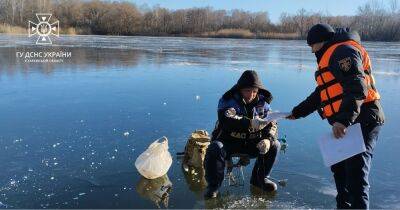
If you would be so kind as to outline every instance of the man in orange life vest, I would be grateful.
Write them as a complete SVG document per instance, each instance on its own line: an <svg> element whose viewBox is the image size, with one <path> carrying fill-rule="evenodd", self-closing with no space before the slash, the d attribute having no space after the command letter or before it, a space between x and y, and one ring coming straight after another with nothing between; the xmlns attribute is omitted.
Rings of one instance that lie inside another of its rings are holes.
<svg viewBox="0 0 400 210"><path fill-rule="evenodd" d="M380 96L375 86L375 82L371 70L371 64L370 59L366 50L360 43L360 38L357 32L351 31L346 28L339 28L335 30L328 24L317 24L312 27L308 33L307 42L311 48L317 59L318 65L318 69L315 73L315 77L317 84L315 91L310 94L305 100L292 109L292 113L288 118L293 120L307 116L317 110L323 119L326 118L331 125L334 136L340 140L346 133L346 128L353 124L360 123L366 148L366 152L361 153L331 166L331 171L333 172L337 190L337 208L348 208L365 209L369 208L369 183L368 178L373 152L380 129L384 122L384 114L380 102Z"/></svg>

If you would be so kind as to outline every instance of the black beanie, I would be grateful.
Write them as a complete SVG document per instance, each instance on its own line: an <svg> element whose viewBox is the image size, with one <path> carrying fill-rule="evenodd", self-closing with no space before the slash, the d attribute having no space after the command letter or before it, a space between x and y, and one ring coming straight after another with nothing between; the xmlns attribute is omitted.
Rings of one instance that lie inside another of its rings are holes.
<svg viewBox="0 0 400 210"><path fill-rule="evenodd" d="M320 24L322 23L312 26L308 33L307 38L307 44L310 45L321 42L330 40L333 36L335 32L335 30L328 24Z"/></svg>
<svg viewBox="0 0 400 210"><path fill-rule="evenodd" d="M251 70L245 70L239 79L237 83L237 87L238 89L247 88L253 87L261 89L265 89L263 85L256 72L257 71Z"/></svg>

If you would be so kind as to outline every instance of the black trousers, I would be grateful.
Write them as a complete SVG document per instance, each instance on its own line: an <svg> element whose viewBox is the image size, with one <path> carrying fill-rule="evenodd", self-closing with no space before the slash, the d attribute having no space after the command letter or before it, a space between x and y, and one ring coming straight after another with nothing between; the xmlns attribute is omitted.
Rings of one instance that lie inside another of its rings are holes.
<svg viewBox="0 0 400 210"><path fill-rule="evenodd" d="M213 141L209 146L206 153L204 165L205 167L205 177L208 184L208 187L214 190L218 189L221 185L223 181L224 177L225 165L225 161L233 154L247 154L251 158L257 158L257 159L253 168L252 175L250 182L254 185L260 185L264 182L264 178L270 174L273 165L280 149L280 142L276 140L271 142L270 148L267 153L263 155L259 154L259 150L256 146L256 143L245 141L240 141L225 143L225 144L219 141Z"/></svg>
<svg viewBox="0 0 400 210"><path fill-rule="evenodd" d="M361 127L365 145L366 147L366 151L331 166L331 170L333 173L337 190L336 200L338 209L350 208L357 209L369 209L369 182L368 178L371 165L371 161L373 156L373 151L377 141L379 132L381 128L381 124L361 124Z"/></svg>

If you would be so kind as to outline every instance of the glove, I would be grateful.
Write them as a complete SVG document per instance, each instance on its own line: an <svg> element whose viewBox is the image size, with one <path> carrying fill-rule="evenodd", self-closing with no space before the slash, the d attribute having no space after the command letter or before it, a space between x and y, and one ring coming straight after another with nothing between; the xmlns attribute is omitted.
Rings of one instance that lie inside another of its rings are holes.
<svg viewBox="0 0 400 210"><path fill-rule="evenodd" d="M276 137L277 135L278 130L277 130L278 128L277 123L276 121L272 121L271 123L271 127L269 129L268 134L272 137Z"/></svg>
<svg viewBox="0 0 400 210"><path fill-rule="evenodd" d="M250 120L250 126L252 130L257 131L261 130L267 126L268 122L268 121L262 119L257 116L256 118Z"/></svg>
<svg viewBox="0 0 400 210"><path fill-rule="evenodd" d="M259 148L260 154L264 155L265 154L269 151L270 147L270 141L268 139L265 139L261 140L257 145L258 150Z"/></svg>

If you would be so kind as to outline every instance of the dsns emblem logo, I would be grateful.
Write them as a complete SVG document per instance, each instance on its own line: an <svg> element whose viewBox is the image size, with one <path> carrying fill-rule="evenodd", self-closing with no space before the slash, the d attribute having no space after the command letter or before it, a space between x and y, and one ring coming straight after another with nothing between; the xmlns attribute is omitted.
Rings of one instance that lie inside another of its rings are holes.
<svg viewBox="0 0 400 210"><path fill-rule="evenodd" d="M59 37L59 22L58 20L52 23L50 23L50 19L52 15L53 14L45 13L37 13L36 16L39 22L35 23L31 21L29 21L29 37L31 37L35 35L38 35L38 40L37 38L36 44L43 45L52 44L52 42L50 38L50 36L54 36Z"/></svg>

